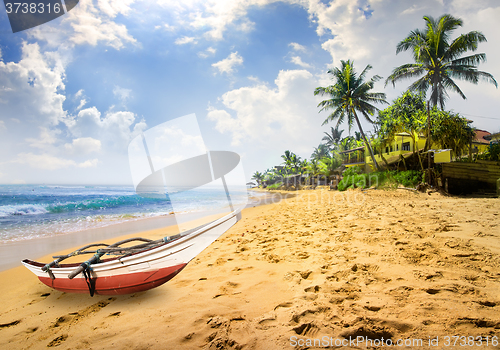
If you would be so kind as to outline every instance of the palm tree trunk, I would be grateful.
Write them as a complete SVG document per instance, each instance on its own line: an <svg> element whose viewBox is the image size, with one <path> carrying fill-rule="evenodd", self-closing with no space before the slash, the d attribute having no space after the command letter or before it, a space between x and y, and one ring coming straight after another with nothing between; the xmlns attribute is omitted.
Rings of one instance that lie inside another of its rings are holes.
<svg viewBox="0 0 500 350"><path fill-rule="evenodd" d="M416 152L418 159L423 173L425 170L421 159L419 150L417 149L416 148L417 146L418 147L415 136L412 137L413 145L413 152L415 155L415 149L416 149Z"/></svg>
<svg viewBox="0 0 500 350"><path fill-rule="evenodd" d="M353 111L354 117L356 121L361 134L366 146L367 147L373 162L377 171L378 170L380 169L378 164L375 159L372 148L371 147L368 141L362 128L358 118L355 112L356 111Z"/></svg>

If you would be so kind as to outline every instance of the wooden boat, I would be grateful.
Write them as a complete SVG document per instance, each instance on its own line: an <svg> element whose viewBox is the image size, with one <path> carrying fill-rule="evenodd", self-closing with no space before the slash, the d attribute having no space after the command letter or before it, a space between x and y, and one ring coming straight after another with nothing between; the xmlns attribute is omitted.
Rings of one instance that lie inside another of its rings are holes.
<svg viewBox="0 0 500 350"><path fill-rule="evenodd" d="M132 140L129 146L129 160L136 193L142 197L166 198L169 193L179 190L186 191L217 181L220 187L221 193L225 194L230 213L221 218L201 227L183 232L176 216L177 226L182 233L155 241L142 238L135 238L121 241L111 245L103 244L92 244L62 256L55 256L56 260L46 264L26 259L21 262L46 285L62 292L84 293L108 295L141 292L158 286L168 281L181 271L190 261L238 221L241 216L240 212L245 203L240 203L240 208L235 208L231 198L231 189L224 178L234 170L240 183L244 184L244 175L238 154L227 151L207 151L202 141L196 118L193 114L169 121L152 128ZM84 254L94 254L92 258L80 264L59 264L64 260L70 257ZM184 140L168 137L164 135L182 135ZM175 154L174 160L166 161L165 155ZM135 241L142 242L133 246L122 246ZM170 202L175 212L175 199L171 197ZM100 259L106 255L114 255L113 259ZM191 143L192 147L178 146Z"/></svg>
<svg viewBox="0 0 500 350"><path fill-rule="evenodd" d="M229 214L204 226L173 236L166 237L157 241L153 241L141 238L135 238L119 242L94 251L87 249L104 244L96 244L90 245L64 256L55 256L56 260L48 264L38 262L26 259L22 261L23 265L38 276L39 280L50 287L63 292L96 294L105 295L116 295L140 292L159 286L170 280L182 270L191 260L225 232L241 218L240 210L235 210ZM72 256L90 253L95 253L92 258L81 264L60 264L61 261ZM124 248L119 246L135 240L145 242L141 244ZM106 254L120 255L110 259L99 259Z"/></svg>

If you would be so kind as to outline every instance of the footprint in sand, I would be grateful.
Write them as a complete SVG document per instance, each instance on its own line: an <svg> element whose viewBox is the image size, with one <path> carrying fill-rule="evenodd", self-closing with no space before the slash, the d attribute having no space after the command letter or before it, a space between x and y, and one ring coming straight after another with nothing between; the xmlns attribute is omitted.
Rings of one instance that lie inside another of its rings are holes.
<svg viewBox="0 0 500 350"><path fill-rule="evenodd" d="M63 335L57 337L50 342L47 346L48 347L55 347L61 345L61 343L62 343L67 340L68 336L67 334L63 334Z"/></svg>
<svg viewBox="0 0 500 350"><path fill-rule="evenodd" d="M22 320L15 320L17 321L13 321L8 323L0 324L0 329L6 328L18 325L21 321Z"/></svg>
<svg viewBox="0 0 500 350"><path fill-rule="evenodd" d="M50 297L51 293L44 293L34 299L29 303L28 302L28 306L39 302L45 300L49 295Z"/></svg>

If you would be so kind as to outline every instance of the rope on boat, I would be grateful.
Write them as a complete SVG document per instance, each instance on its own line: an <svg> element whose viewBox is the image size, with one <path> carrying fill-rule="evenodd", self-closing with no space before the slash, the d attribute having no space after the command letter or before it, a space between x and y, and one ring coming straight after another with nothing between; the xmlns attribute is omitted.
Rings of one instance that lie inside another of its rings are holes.
<svg viewBox="0 0 500 350"><path fill-rule="evenodd" d="M74 256L86 254L94 254L94 256L81 264L67 276L72 279L82 272L89 289L90 295L93 296L95 292L97 278L92 278L92 265L101 262L100 258L105 255L119 255L118 260L130 255L154 248L172 242L188 235L206 225L202 225L181 233L171 236L167 236L161 239L153 241L149 239L137 237L120 241L110 245L104 243L90 244L74 251L66 255L52 256L56 259L50 263L43 266L41 270L48 273L51 279L56 279L50 267L59 267L59 262ZM120 247L120 245L133 241L138 241L145 242L129 247ZM104 247L96 250L87 250L88 248L97 247Z"/></svg>

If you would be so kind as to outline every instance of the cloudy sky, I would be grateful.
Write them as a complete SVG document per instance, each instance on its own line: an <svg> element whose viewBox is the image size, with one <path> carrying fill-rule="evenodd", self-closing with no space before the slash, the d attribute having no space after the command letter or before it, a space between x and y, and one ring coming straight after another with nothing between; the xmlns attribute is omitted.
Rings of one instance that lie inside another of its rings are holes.
<svg viewBox="0 0 500 350"><path fill-rule="evenodd" d="M307 159L331 125L320 126L328 114L318 112L319 97L312 95L316 87L330 85L326 70L347 59L353 59L358 72L371 63L370 75L388 76L394 67L412 61L410 53L395 54L396 44L412 30L424 27L423 15L439 16L447 12L463 19L465 25L452 36L472 30L482 31L488 39L477 51L487 53L488 62L479 66L500 81L500 2L496 0L285 0L80 0L79 4L66 15L38 27L13 34L2 3L0 7L0 183L57 184L132 184L127 155L129 141L140 132L171 119L195 112L207 147L214 150L232 150L241 154L247 178L256 170L262 171L282 162L280 156L288 149ZM459 82L468 100L452 95L446 106L472 120L476 128L500 132L499 90L487 83L476 85ZM378 82L374 91L386 92L389 101L400 95L410 83L403 81L394 88ZM364 122L366 132L372 127Z"/></svg>

